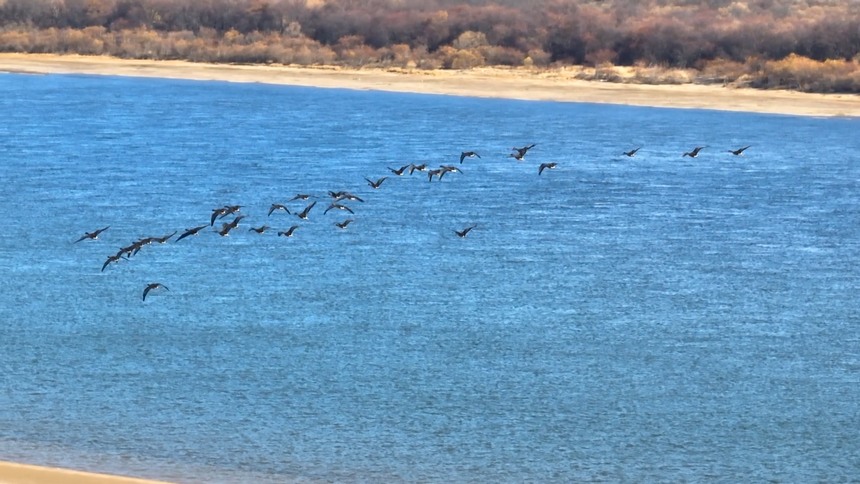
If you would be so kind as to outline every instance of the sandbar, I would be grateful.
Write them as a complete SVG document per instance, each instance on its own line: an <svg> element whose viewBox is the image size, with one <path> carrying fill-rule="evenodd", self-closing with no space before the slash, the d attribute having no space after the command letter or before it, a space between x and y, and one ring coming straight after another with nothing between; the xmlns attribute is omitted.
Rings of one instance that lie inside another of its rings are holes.
<svg viewBox="0 0 860 484"><path fill-rule="evenodd" d="M91 473L72 470L15 463L0 461L0 484L167 484L162 481L157 481L112 475Z"/></svg>
<svg viewBox="0 0 860 484"><path fill-rule="evenodd" d="M783 90L765 90L694 84L658 85L589 81L576 79L577 70L484 67L467 70L435 70L366 68L353 69L331 66L309 67L300 66L216 64L169 60L143 60L114 58L106 56L0 53L0 72L40 74L74 74L128 76L275 84L327 88L337 88L542 101L604 103L652 107L689 108L820 117L860 117L860 94L817 94Z"/></svg>

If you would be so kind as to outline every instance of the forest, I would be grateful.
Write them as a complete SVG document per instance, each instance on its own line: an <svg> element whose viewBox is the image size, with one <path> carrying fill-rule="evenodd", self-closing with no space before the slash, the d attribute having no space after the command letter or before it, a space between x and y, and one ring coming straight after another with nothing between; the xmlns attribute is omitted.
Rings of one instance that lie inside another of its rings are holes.
<svg viewBox="0 0 860 484"><path fill-rule="evenodd" d="M179 59L197 62L312 65L415 69L467 69L485 66L540 69L581 66L583 78L620 82L668 83L697 82L761 88L785 88L803 91L860 93L860 2L851 0L399 0L0 0L0 52L67 53L147 59Z"/></svg>

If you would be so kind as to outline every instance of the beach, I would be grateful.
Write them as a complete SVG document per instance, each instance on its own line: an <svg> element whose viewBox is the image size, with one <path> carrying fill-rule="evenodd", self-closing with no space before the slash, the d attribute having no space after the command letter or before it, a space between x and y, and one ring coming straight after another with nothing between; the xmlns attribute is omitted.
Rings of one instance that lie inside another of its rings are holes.
<svg viewBox="0 0 860 484"><path fill-rule="evenodd" d="M860 117L860 95L844 94L815 94L781 90L764 90L693 84L667 85L650 85L576 80L577 70L558 69L546 70L491 68L479 68L463 71L444 70L368 69L349 69L337 67L306 67L271 65L235 65L196 63L181 61L132 60L98 56L1 53L0 58L0 72L39 74L74 74L128 76L275 84L327 88L336 88L543 101L600 103L669 108L705 109L805 116L836 117Z"/></svg>
<svg viewBox="0 0 860 484"><path fill-rule="evenodd" d="M110 475L83 472L72 470L5 462L0 461L0 484L123 484L157 484L163 481L157 481Z"/></svg>

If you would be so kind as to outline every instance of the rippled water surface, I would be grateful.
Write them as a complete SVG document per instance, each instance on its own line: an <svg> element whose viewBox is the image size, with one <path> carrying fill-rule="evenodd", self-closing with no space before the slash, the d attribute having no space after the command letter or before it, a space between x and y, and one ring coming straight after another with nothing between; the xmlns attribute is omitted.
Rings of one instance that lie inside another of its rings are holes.
<svg viewBox="0 0 860 484"><path fill-rule="evenodd" d="M0 458L189 482L302 482L847 481L860 476L860 122L855 119L824 119L702 111L480 99L239 84L76 76L0 75L0 194L6 221L0 234ZM107 256L143 237L162 236L206 224L199 236L144 246L137 255L101 270ZM236 203L247 217L225 238L208 226L213 208ZM387 170L412 163L453 164L463 170L432 182L421 172L397 177ZM277 202L299 212L307 202L289 200L297 193L314 194L318 203L306 220L268 208ZM329 190L350 190L365 202L345 202L356 214L327 209ZM512 146L536 143L522 163L508 157ZM167 285L142 300L143 289L152 281ZM695 160L680 155L696 146L707 146ZM74 240L109 225L97 240ZM377 191L364 181L389 176ZM482 155L458 163L463 149ZM345 231L333 226L348 217L355 220ZM727 151L752 144L742 158ZM620 154L639 145L642 150L632 159ZM299 224L291 239L275 234ZM265 224L273 229L258 235L248 229ZM465 239L453 232L477 224ZM540 163L558 163L538 176Z"/></svg>

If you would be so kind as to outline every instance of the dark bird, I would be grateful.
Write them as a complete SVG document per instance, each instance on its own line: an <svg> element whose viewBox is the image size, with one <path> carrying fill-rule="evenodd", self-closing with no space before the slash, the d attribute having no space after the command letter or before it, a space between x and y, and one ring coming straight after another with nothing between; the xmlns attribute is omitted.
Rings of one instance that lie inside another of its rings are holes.
<svg viewBox="0 0 860 484"><path fill-rule="evenodd" d="M461 231L459 231L455 230L456 235L461 238L465 238L470 231L474 229L477 225L473 225L465 228Z"/></svg>
<svg viewBox="0 0 860 484"><path fill-rule="evenodd" d="M153 290L162 288L165 290L169 290L167 287L160 283L155 282L157 283L151 283L147 285L143 292L143 296L142 298L144 302L146 298L148 293Z"/></svg>
<svg viewBox="0 0 860 484"><path fill-rule="evenodd" d="M220 217L222 217L227 214L227 209L226 207L223 207L219 208L213 209L210 221L210 226L213 226L216 219Z"/></svg>
<svg viewBox="0 0 860 484"><path fill-rule="evenodd" d="M696 158L701 150L707 147L705 146L701 146L703 147L696 147L690 152L686 152L681 156L683 157L688 156L692 158Z"/></svg>
<svg viewBox="0 0 860 484"><path fill-rule="evenodd" d="M553 162L549 163L544 163L540 164L538 172L540 176L544 170L547 169L554 169L557 167L557 163Z"/></svg>
<svg viewBox="0 0 860 484"><path fill-rule="evenodd" d="M228 223L224 223L221 230L217 232L222 236L227 236L231 230L237 227L241 219L246 217L243 215L239 215L232 221Z"/></svg>
<svg viewBox="0 0 860 484"><path fill-rule="evenodd" d="M101 271L103 272L108 265L112 263L116 263L120 261L122 259L122 255L123 251L121 251L115 255L111 255L107 257L107 259L103 265Z"/></svg>
<svg viewBox="0 0 860 484"><path fill-rule="evenodd" d="M200 226L188 229L176 239L176 243L177 242L188 236L196 235L200 232L199 231L206 227L207 226L203 225Z"/></svg>
<svg viewBox="0 0 860 484"><path fill-rule="evenodd" d="M249 231L253 231L259 234L262 234L272 227L265 225L262 226L257 228L253 227L249 229Z"/></svg>
<svg viewBox="0 0 860 484"><path fill-rule="evenodd" d="M409 170L410 170L409 174L411 175L416 171L420 171L422 172L427 171L427 165L425 164L416 165L414 164L410 164Z"/></svg>
<svg viewBox="0 0 860 484"><path fill-rule="evenodd" d="M387 169L397 176L402 176L407 169L411 169L410 168L412 165L405 165L397 169L394 169L390 167L387 167Z"/></svg>
<svg viewBox="0 0 860 484"><path fill-rule="evenodd" d="M466 152L461 152L460 159L460 164L462 164L465 158L470 158L474 157L481 158L479 154L477 152L471 151L464 151Z"/></svg>
<svg viewBox="0 0 860 484"><path fill-rule="evenodd" d="M435 170L430 170L426 173L428 173L428 181L432 182L432 180L434 176L438 176L438 177L440 181L443 175L444 175L445 171L441 169L433 169Z"/></svg>
<svg viewBox="0 0 860 484"><path fill-rule="evenodd" d="M374 189L379 189L381 185L381 184L388 178L384 176L374 181L369 179L365 177L365 179L370 187Z"/></svg>
<svg viewBox="0 0 860 484"><path fill-rule="evenodd" d="M151 242L156 242L160 244L164 244L165 243L178 232L174 230L174 232L168 235L161 237L151 237Z"/></svg>
<svg viewBox="0 0 860 484"><path fill-rule="evenodd" d="M744 151L752 146L750 145L743 147L736 150L728 150L728 152L729 152L736 156L742 156Z"/></svg>
<svg viewBox="0 0 860 484"><path fill-rule="evenodd" d="M349 213L354 214L354 213L348 206L334 202L328 206L324 212L324 214L328 213L329 210L335 209L348 211Z"/></svg>
<svg viewBox="0 0 860 484"><path fill-rule="evenodd" d="M634 157L636 154L641 148L642 147L638 147L630 151L625 152L621 153L629 157Z"/></svg>
<svg viewBox="0 0 860 484"><path fill-rule="evenodd" d="M527 145L521 148L513 147L514 148L510 148L518 153L514 154L510 155L518 160L522 160L528 151L532 148L536 146L535 144L530 144L532 145Z"/></svg>
<svg viewBox="0 0 860 484"><path fill-rule="evenodd" d="M353 223L353 219L347 219L341 222L336 222L335 224L338 228L343 229L345 229L352 221Z"/></svg>
<svg viewBox="0 0 860 484"><path fill-rule="evenodd" d="M462 171L460 169L453 165L440 165L440 169L444 172L454 172L461 173L462 175Z"/></svg>
<svg viewBox="0 0 860 484"><path fill-rule="evenodd" d="M316 204L318 202L314 201L308 205L300 212L296 214L300 219L307 219L310 211Z"/></svg>
<svg viewBox="0 0 860 484"><path fill-rule="evenodd" d="M277 236L281 236L292 237L294 232L300 226L296 225L292 225L288 230L284 231L279 231Z"/></svg>
<svg viewBox="0 0 860 484"><path fill-rule="evenodd" d="M512 153L508 155L518 161L522 161L524 158L524 154L518 153Z"/></svg>
<svg viewBox="0 0 860 484"><path fill-rule="evenodd" d="M329 194L333 200L335 202L346 199L346 200L364 202L364 200L357 196L349 192L345 191L328 191Z"/></svg>
<svg viewBox="0 0 860 484"><path fill-rule="evenodd" d="M290 210L284 205L283 204L273 203L270 208L268 212L268 216L269 216L276 210L284 211L288 214L291 214Z"/></svg>
<svg viewBox="0 0 860 484"><path fill-rule="evenodd" d="M303 200L307 200L311 197L310 196L309 194L297 194L292 198L288 201Z"/></svg>
<svg viewBox="0 0 860 484"><path fill-rule="evenodd" d="M87 232L82 236L73 243L76 243L86 239L97 240L99 235L111 226L107 226L96 230L92 232Z"/></svg>

